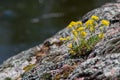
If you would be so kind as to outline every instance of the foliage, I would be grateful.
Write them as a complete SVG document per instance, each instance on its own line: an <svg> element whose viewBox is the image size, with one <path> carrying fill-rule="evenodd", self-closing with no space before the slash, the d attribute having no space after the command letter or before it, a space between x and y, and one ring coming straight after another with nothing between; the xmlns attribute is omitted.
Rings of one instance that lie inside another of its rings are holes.
<svg viewBox="0 0 120 80"><path fill-rule="evenodd" d="M77 57L81 55L84 55L88 52L92 50L97 42L105 37L104 30L109 26L110 22L107 20L100 20L98 16L94 15L92 16L91 17L91 18L84 23L83 23L80 21L75 22L73 21L66 27L69 28L71 33L70 36L69 36L65 38L60 38L61 41L69 40L70 41L71 39L71 43L67 46L70 48L69 54L70 52L71 56L77 56Z"/></svg>

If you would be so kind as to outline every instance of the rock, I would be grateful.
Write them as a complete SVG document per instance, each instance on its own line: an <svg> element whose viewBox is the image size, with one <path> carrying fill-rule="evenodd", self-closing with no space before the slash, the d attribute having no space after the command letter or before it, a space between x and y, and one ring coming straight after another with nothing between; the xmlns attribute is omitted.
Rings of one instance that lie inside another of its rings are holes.
<svg viewBox="0 0 120 80"><path fill-rule="evenodd" d="M17 55L14 56L5 61L0 67L0 80L10 79L17 80L112 80L118 80L120 79L119 74L120 76L120 5L119 0L116 0L116 3L108 3L99 8L93 10L84 15L82 19L83 22L87 21L92 15L97 15L101 18L99 19L108 19L111 23L111 24L105 34L106 34L105 39L102 40L95 45L95 49L87 56L84 56L79 58L71 59L68 52L69 48L67 46L69 43L69 41L64 44L60 41L59 40L60 37L65 37L69 35L70 33L68 28L66 28L62 30L52 37L46 40L44 43L37 46L28 50L22 52Z"/></svg>

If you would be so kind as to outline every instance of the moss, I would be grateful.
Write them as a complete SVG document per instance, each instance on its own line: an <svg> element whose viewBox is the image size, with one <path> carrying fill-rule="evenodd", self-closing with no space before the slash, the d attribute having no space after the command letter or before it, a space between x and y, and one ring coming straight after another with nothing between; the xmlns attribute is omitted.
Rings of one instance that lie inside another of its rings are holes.
<svg viewBox="0 0 120 80"><path fill-rule="evenodd" d="M45 73L42 75L42 79L45 80L52 80L52 75L49 73Z"/></svg>
<svg viewBox="0 0 120 80"><path fill-rule="evenodd" d="M22 69L26 71L25 72L29 71L31 69L36 65L34 64L29 64L31 65L28 65Z"/></svg>

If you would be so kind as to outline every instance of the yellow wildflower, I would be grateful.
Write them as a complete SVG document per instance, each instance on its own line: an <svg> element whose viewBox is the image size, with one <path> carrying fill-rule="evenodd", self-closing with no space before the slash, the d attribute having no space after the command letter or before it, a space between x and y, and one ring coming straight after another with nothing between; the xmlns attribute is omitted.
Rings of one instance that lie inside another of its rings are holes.
<svg viewBox="0 0 120 80"><path fill-rule="evenodd" d="M69 24L73 26L77 24L75 23L77 22L73 21Z"/></svg>
<svg viewBox="0 0 120 80"><path fill-rule="evenodd" d="M80 27L76 30L78 31L82 31L86 28L83 27Z"/></svg>
<svg viewBox="0 0 120 80"><path fill-rule="evenodd" d="M74 27L71 25L66 26L69 28L70 28Z"/></svg>
<svg viewBox="0 0 120 80"><path fill-rule="evenodd" d="M99 17L95 15L91 16L91 19L96 20L96 21L99 20Z"/></svg>
<svg viewBox="0 0 120 80"><path fill-rule="evenodd" d="M69 40L70 38L70 36L65 37L67 38L62 38L62 37L58 39L61 41Z"/></svg>
<svg viewBox="0 0 120 80"><path fill-rule="evenodd" d="M82 26L82 22L81 21L77 21L76 23L78 26Z"/></svg>
<svg viewBox="0 0 120 80"><path fill-rule="evenodd" d="M67 46L70 48L72 48L72 43L71 43Z"/></svg>
<svg viewBox="0 0 120 80"><path fill-rule="evenodd" d="M66 40L70 40L68 38L64 38Z"/></svg>
<svg viewBox="0 0 120 80"><path fill-rule="evenodd" d="M76 30L73 30L72 33L76 36L78 36L78 34Z"/></svg>
<svg viewBox="0 0 120 80"><path fill-rule="evenodd" d="M62 37L58 39L61 41L69 40L66 38L62 38Z"/></svg>
<svg viewBox="0 0 120 80"><path fill-rule="evenodd" d="M105 35L103 34L105 33L102 33L98 34L98 36L99 38L103 39Z"/></svg>
<svg viewBox="0 0 120 80"><path fill-rule="evenodd" d="M102 19L101 24L105 26L109 26L110 22L107 20L103 20Z"/></svg>
<svg viewBox="0 0 120 80"><path fill-rule="evenodd" d="M85 24L85 25L87 28L94 25L94 20L88 20Z"/></svg>
<svg viewBox="0 0 120 80"><path fill-rule="evenodd" d="M88 34L84 31L81 31L81 36L86 37L87 35Z"/></svg>
<svg viewBox="0 0 120 80"><path fill-rule="evenodd" d="M94 33L95 29L94 27L90 27L89 29L92 33L93 31Z"/></svg>
<svg viewBox="0 0 120 80"><path fill-rule="evenodd" d="M74 52L76 51L71 50L70 49L70 54L73 55L77 54Z"/></svg>
<svg viewBox="0 0 120 80"><path fill-rule="evenodd" d="M63 41L65 39L61 37L61 38L58 39L61 41Z"/></svg>
<svg viewBox="0 0 120 80"><path fill-rule="evenodd" d="M70 36L67 36L66 39L69 40L70 38Z"/></svg>
<svg viewBox="0 0 120 80"><path fill-rule="evenodd" d="M68 24L68 28L71 28L75 26L76 24L76 22L75 21L71 21L69 25Z"/></svg>
<svg viewBox="0 0 120 80"><path fill-rule="evenodd" d="M76 23L77 22L71 21L69 25L68 24L68 28L72 28Z"/></svg>

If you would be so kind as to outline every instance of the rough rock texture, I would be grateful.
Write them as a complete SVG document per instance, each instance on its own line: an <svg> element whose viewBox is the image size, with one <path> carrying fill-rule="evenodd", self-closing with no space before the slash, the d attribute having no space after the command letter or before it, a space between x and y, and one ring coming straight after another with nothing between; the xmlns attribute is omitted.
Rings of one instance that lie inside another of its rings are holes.
<svg viewBox="0 0 120 80"><path fill-rule="evenodd" d="M28 50L22 52L17 55L10 58L6 61L0 66L0 80L10 79L10 78L14 80L119 80L120 78L120 5L119 0L115 0L117 1L114 3L108 3L99 8L93 10L83 16L82 21L84 22L89 19L90 16L93 15L97 15L102 19L106 19L110 20L111 23L107 31L106 32L106 38L97 43L94 49L89 55L83 56L79 58L73 59L71 59L68 51L69 49L67 46L68 43L69 45L69 41L64 44L61 42L59 40L60 37L65 37L69 35L70 35L69 30L70 29L66 28L57 33L56 35L51 38L47 39L44 43L37 46Z"/></svg>

